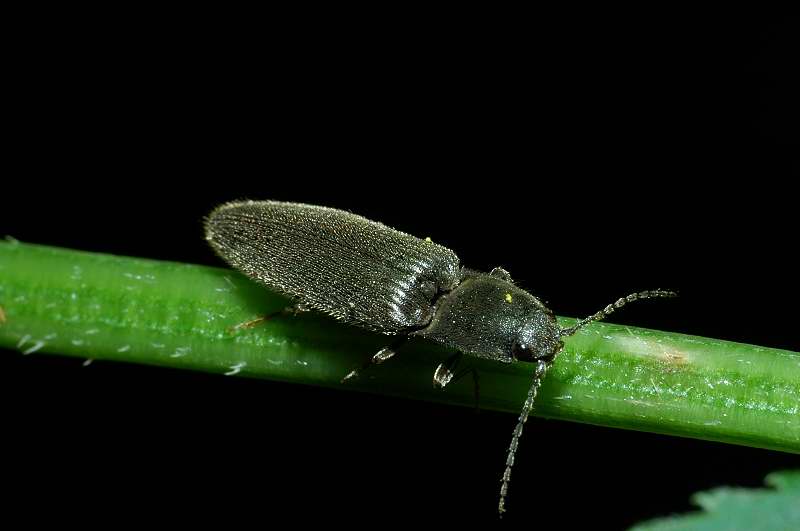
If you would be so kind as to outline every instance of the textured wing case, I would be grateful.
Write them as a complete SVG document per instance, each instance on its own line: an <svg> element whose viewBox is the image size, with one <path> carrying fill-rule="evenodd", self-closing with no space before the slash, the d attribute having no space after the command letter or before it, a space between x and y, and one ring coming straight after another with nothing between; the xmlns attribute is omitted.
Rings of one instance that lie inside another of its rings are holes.
<svg viewBox="0 0 800 531"><path fill-rule="evenodd" d="M216 209L206 221L206 238L218 254L231 265L271 289L295 298L304 305L331 315L343 321L387 334L423 327L431 320L433 309L432 302L438 293L449 291L458 284L460 276L459 260L451 250L426 240L422 240L345 211L310 205L268 201L246 201L226 204Z"/></svg>

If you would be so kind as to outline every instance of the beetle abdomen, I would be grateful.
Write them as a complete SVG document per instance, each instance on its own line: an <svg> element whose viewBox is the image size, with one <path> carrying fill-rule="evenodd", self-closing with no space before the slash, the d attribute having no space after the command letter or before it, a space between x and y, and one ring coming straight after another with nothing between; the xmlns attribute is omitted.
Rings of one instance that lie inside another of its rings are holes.
<svg viewBox="0 0 800 531"><path fill-rule="evenodd" d="M432 302L437 294L453 289L460 280L459 260L451 250L426 240L422 240L345 211L310 205L270 201L244 201L228 203L217 208L206 220L206 237L216 252L231 265L271 289L295 298L308 307L327 313L340 320L383 333L391 334L424 326L430 321L433 310Z"/></svg>

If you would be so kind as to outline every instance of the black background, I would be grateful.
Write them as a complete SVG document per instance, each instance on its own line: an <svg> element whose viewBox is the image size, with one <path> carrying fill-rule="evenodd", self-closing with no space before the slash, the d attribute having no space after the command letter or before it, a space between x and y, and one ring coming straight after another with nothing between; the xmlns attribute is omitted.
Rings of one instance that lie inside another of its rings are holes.
<svg viewBox="0 0 800 531"><path fill-rule="evenodd" d="M797 86L791 84L797 21L718 16L604 13L578 20L570 13L314 13L49 13L22 20L6 68L4 167L1 192L0 232L24 241L103 252L220 265L202 240L201 218L219 202L240 198L292 200L344 208L449 246L469 266L484 270L500 264L561 315L584 316L631 290L676 288L678 300L635 305L614 316L614 321L799 351L796 266ZM263 526L281 517L381 524L406 517L421 523L442 519L494 520L499 476L514 416L292 385L101 362L84 369L79 360L1 352L4 480L17 494L9 507L25 499L39 507L29 515L92 516L109 522L247 520ZM722 484L757 486L769 471L799 465L797 455L560 422L531 419L521 446L506 522L555 521L617 530L641 519L690 509L690 493Z"/></svg>

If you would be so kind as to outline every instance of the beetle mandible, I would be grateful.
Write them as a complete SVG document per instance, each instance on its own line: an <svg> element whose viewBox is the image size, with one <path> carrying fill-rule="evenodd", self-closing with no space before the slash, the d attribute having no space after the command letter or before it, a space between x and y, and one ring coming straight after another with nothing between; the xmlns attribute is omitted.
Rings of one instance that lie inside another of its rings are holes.
<svg viewBox="0 0 800 531"><path fill-rule="evenodd" d="M625 304L640 299L675 296L673 292L657 290L632 293L566 329L559 326L554 315L539 299L514 284L508 272L498 267L487 274L462 267L456 254L446 247L401 232L349 212L320 206L274 201L243 201L226 203L215 209L205 221L206 239L218 255L235 268L270 289L295 299L294 311L314 309L347 323L399 338L373 355L361 370L391 358L403 342L413 336L423 337L453 348L458 352L434 370L434 386L445 387L453 378L455 367L464 354L506 363L521 361L533 363L533 379L509 445L501 485L498 509L502 516L515 454L524 425L533 406L542 378L563 346L563 339L592 321L601 320ZM358 375L358 368L344 377L343 381Z"/></svg>

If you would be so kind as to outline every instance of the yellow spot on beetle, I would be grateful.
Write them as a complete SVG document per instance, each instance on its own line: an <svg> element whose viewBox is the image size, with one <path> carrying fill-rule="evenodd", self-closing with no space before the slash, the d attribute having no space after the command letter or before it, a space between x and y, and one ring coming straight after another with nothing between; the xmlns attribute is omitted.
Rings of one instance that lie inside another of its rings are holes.
<svg viewBox="0 0 800 531"><path fill-rule="evenodd" d="M511 293L506 293L505 296L505 300L507 303L511 303L513 302L513 298Z"/></svg>

